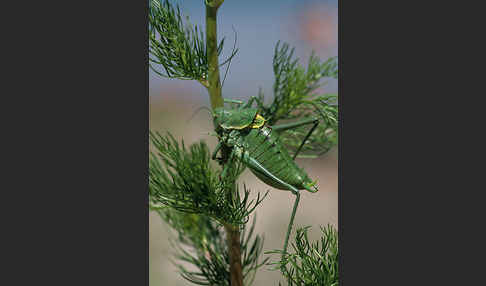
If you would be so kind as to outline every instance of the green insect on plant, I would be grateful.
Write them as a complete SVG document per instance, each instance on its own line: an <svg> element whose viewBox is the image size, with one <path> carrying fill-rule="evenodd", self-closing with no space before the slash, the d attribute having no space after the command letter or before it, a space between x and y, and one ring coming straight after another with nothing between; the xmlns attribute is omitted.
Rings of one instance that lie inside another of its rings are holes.
<svg viewBox="0 0 486 286"><path fill-rule="evenodd" d="M176 249L177 266L182 277L193 284L231 286L251 285L257 270L268 263L269 257L261 259L264 237L254 233L256 219L249 228L247 224L250 216L266 197L256 193L256 199L249 199L251 192L244 183L242 191L238 177L247 168L261 181L276 189L289 191L296 196L282 249L268 252L281 254L281 259L273 263L290 285L313 285L336 286L339 280L338 267L337 233L330 226L324 231L320 244L310 244L306 228L297 229L295 240L289 241L300 199L300 191L305 190L314 193L318 191L316 184L295 162L295 158L315 158L327 152L337 144L338 120L337 93L323 93L321 79L338 79L337 56L321 61L313 52L304 68L294 56L294 50L287 44L278 42L275 48L273 60L274 83L272 101L266 105L262 91L245 102L223 97L220 67L226 65L226 72L237 53L236 42L230 54L220 62L225 40L218 41L217 22L218 10L225 0L201 0L206 9L205 30L184 21L178 6L174 6L169 0L149 0L149 54L150 68L161 77L196 81L206 88L211 105L209 110L218 142L212 153L204 140L186 147L183 140L178 142L171 134L163 135L157 132L150 132L151 149L149 164L149 206L177 233L177 239L172 241ZM216 160L222 168L215 167L211 160ZM191 264L197 270L185 268L187 263ZM286 252L291 247L294 253Z"/></svg>
<svg viewBox="0 0 486 286"><path fill-rule="evenodd" d="M288 242L300 197L299 191L304 189L313 193L319 191L308 176L305 171L297 166L294 161L308 138L312 135L319 122L317 118L305 119L294 123L271 126L267 124L265 118L260 115L257 108L251 108L252 104L258 98L252 97L244 106L242 102L237 102L241 107L234 109L216 108L213 115L214 121L219 140L211 158L215 161L218 152L223 146L231 149L230 155L221 174L222 178L226 175L232 160L239 159L263 182L277 189L290 191L296 196L283 248L283 253L287 251ZM278 132L292 129L309 124L313 125L292 158L279 140ZM223 158L218 158L221 163Z"/></svg>

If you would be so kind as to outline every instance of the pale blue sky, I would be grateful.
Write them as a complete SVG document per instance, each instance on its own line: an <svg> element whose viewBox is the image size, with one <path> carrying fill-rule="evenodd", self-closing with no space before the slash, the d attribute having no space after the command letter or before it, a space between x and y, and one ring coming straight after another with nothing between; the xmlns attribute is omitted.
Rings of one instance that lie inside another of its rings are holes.
<svg viewBox="0 0 486 286"><path fill-rule="evenodd" d="M233 45L234 37L233 26L237 33L237 46L239 52L232 62L223 89L223 96L230 98L245 99L252 95L256 95L261 85L267 97L272 97L273 74L272 62L274 47L278 40L286 41L292 46L296 47L296 54L305 65L313 48L302 37L301 23L310 17L302 11L314 11L319 17L326 18L331 28L331 39L330 44L324 47L320 46L316 51L319 56L324 59L330 56L337 56L337 1L287 0L244 1L226 0L218 11L219 37L226 36L225 50L222 55L228 55ZM197 82L163 79L150 70L150 96L155 98L168 95L161 95L166 90L177 90L184 86L183 95L177 95L205 104L209 103L206 92ZM191 22L204 27L204 19L205 11L203 0L172 0L172 3L179 3L183 14L189 16ZM331 80L325 89L329 92L337 92L337 80ZM316 27L317 31L318 34L321 27ZM315 7L310 4L321 4ZM226 70L222 69L222 77Z"/></svg>

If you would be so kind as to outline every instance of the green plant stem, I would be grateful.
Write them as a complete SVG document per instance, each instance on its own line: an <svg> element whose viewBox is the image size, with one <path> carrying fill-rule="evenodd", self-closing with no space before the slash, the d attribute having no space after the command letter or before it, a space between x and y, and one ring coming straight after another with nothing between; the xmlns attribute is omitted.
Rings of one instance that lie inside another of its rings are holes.
<svg viewBox="0 0 486 286"><path fill-rule="evenodd" d="M218 56L217 45L217 13L218 7L213 7L206 5L206 42L207 46L208 66L208 90L210 98L212 108L223 107L224 104L222 95L220 79Z"/></svg>
<svg viewBox="0 0 486 286"><path fill-rule="evenodd" d="M208 62L208 79L207 86L212 109L224 106L221 87L219 68L217 45L217 12L219 7L223 2L223 0L216 0L206 4L206 39ZM227 236L227 243L230 260L230 276L231 286L243 286L243 279L241 257L240 232L238 228L231 225L225 225L225 229ZM228 196L232 196L232 191L236 188L230 188L228 191ZM227 148L222 148L222 152L228 153ZM228 154L223 154L223 158L228 158Z"/></svg>

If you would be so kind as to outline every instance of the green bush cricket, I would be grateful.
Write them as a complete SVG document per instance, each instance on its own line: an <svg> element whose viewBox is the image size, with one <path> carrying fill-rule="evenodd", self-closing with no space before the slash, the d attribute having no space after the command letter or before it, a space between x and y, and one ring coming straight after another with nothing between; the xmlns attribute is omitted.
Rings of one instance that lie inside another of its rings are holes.
<svg viewBox="0 0 486 286"><path fill-rule="evenodd" d="M215 161L219 150L224 147L229 148L231 152L228 161L238 159L254 173L261 181L277 189L290 191L296 196L283 248L284 253L286 253L289 239L300 197L299 191L304 189L313 193L318 191L313 181L308 177L307 173L296 165L294 160L307 140L319 123L319 119L311 118L288 124L270 126L266 124L265 118L258 114L258 109L250 107L257 98L253 97L244 105L242 101L228 100L224 101L240 104L238 108L234 109L216 108L212 114L219 142L214 151L212 157ZM278 132L287 130L309 124L314 124L311 128L292 158L286 149L279 141ZM225 164L221 176L225 177L229 164Z"/></svg>

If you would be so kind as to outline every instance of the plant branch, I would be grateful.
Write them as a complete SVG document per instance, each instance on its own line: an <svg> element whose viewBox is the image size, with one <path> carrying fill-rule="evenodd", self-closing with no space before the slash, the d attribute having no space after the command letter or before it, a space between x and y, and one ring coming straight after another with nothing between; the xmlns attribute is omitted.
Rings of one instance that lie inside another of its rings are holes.
<svg viewBox="0 0 486 286"><path fill-rule="evenodd" d="M219 6L223 3L223 0L217 0L215 1L206 1L206 41L208 56L208 85L209 85L208 89L212 109L223 107L224 103L221 91L221 83L219 74L218 51L217 26L217 14ZM225 225L230 261L230 266L231 286L243 286L243 273L241 263L241 256L240 233L238 227L230 225ZM236 189L234 188L228 188L228 195L232 197L231 191ZM223 155L223 157L229 157Z"/></svg>
<svg viewBox="0 0 486 286"><path fill-rule="evenodd" d="M213 109L224 106L221 87L218 57L217 26L217 12L219 7L223 2L225 0L206 0L206 39L208 62L208 92L210 97L211 105ZM225 225L230 262L230 274L231 286L243 286L243 277L241 259L240 233L238 227L230 225ZM233 196L232 191L237 189L235 188L228 188L228 196ZM223 158L228 158L228 154L223 154ZM222 152L229 152L223 148ZM233 186L236 183L232 182Z"/></svg>
<svg viewBox="0 0 486 286"><path fill-rule="evenodd" d="M243 278L241 258L240 232L238 228L231 225L225 225L225 228L227 236L227 245L229 254L230 262L230 266L231 286L243 286Z"/></svg>
<svg viewBox="0 0 486 286"><path fill-rule="evenodd" d="M219 8L219 6L225 1L223 0L206 0L205 2L207 7L217 8L215 9Z"/></svg>

